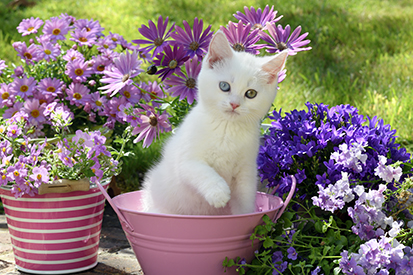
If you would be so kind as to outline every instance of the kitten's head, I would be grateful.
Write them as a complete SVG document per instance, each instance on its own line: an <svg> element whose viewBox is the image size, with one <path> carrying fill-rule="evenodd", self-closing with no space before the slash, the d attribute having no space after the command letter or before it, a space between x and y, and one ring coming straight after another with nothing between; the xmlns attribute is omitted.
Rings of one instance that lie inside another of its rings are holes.
<svg viewBox="0 0 413 275"><path fill-rule="evenodd" d="M274 100L277 91L278 79L278 74L284 66L287 58L287 51L284 51L274 56L258 57L248 53L234 51L231 47L223 32L218 31L211 41L209 48L208 53L203 62L202 69L198 78L199 98L199 103L221 118L236 121L251 122L255 123L265 116Z"/></svg>

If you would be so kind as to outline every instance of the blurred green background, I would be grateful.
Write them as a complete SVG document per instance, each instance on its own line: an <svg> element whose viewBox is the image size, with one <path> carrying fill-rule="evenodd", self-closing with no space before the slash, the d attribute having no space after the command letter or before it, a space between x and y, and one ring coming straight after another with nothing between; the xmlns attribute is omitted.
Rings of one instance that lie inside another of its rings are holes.
<svg viewBox="0 0 413 275"><path fill-rule="evenodd" d="M351 104L358 108L361 114L383 118L385 123L397 130L398 141L410 151L413 147L412 133L413 99L412 83L413 69L413 1L403 0L382 1L378 0L324 0L257 1L199 0L139 0L135 1L119 0L91 0L75 1L71 0L49 1L32 0L20 1L0 0L0 58L9 62L20 63L11 45L16 41L28 40L17 33L16 28L23 18L38 17L44 20L65 13L78 18L99 20L105 29L104 34L119 33L129 41L140 37L138 28L161 15L182 26L183 19L192 24L195 17L203 19L206 25L211 24L213 32L230 21L235 21L233 14L244 9L244 5L264 8L266 4L274 5L279 14L284 16L278 23L284 26L288 24L294 29L301 24L303 32L309 32L311 51L300 53L289 58L287 65L287 78L283 83L274 103L276 109L287 111L298 108L303 110L307 101L327 104L331 106L339 104ZM126 163L124 173L136 178L136 170L145 171L160 154L160 142L149 150L143 150L140 144L133 149L137 156ZM126 184L123 189L135 189L135 185Z"/></svg>

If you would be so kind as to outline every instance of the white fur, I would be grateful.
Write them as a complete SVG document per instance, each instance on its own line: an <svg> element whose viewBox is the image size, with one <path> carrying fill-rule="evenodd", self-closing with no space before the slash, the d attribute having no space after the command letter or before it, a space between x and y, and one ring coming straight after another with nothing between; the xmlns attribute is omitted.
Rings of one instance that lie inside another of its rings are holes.
<svg viewBox="0 0 413 275"><path fill-rule="evenodd" d="M148 212L176 214L203 215L236 214L251 213L254 209L257 184L257 169L256 160L259 148L260 122L271 106L276 94L278 73L284 65L288 53L284 52L274 57L257 57L247 53L234 52L230 47L223 33L218 31L210 45L208 54L204 60L198 80L199 95L197 104L190 112L166 144L161 161L148 173L143 185L145 192L144 203ZM221 81L228 82L231 86L230 92L224 92L218 87ZM254 99L245 98L245 93L249 88L259 92ZM233 110L231 103L239 105L239 107Z"/></svg>

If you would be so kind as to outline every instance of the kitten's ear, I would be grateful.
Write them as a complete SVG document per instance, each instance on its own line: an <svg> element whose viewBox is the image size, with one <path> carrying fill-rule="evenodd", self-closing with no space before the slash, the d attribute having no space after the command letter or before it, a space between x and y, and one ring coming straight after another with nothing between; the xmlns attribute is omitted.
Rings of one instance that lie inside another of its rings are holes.
<svg viewBox="0 0 413 275"><path fill-rule="evenodd" d="M228 58L230 58L233 56L233 52L229 43L225 35L222 31L220 31L220 30L216 32L211 41L209 47L206 61L209 63L209 67L212 68L214 64Z"/></svg>
<svg viewBox="0 0 413 275"><path fill-rule="evenodd" d="M272 84L274 81L278 79L278 73L282 70L285 65L288 54L288 50L284 50L276 55L276 56L262 66L262 70L268 73L269 75L268 84Z"/></svg>

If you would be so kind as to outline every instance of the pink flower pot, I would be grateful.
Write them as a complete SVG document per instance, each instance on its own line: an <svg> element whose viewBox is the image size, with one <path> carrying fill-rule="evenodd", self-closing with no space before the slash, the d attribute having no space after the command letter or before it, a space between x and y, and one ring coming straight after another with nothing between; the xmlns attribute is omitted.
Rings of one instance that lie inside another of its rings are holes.
<svg viewBox="0 0 413 275"><path fill-rule="evenodd" d="M163 274L174 275L186 275L192 274L203 275L238 274L234 268L227 269L225 274L222 263L225 257L232 258L243 257L249 262L254 256L254 251L260 247L259 241L252 243L250 236L256 226L262 223L262 218L265 214L274 220L279 218L293 195L295 188L295 178L291 190L284 204L281 198L268 194L257 192L256 199L256 212L249 214L239 215L205 216L174 215L156 214L141 212L142 207L141 202L143 191L139 191L122 194L111 199L103 189L101 189L117 214L129 242L143 270L146 275L159 275Z"/></svg>
<svg viewBox="0 0 413 275"><path fill-rule="evenodd" d="M37 195L33 197L26 195L16 199L8 188L0 187L0 193L5 212L11 239L17 269L21 271L36 274L66 274L78 272L92 268L97 265L97 258L102 221L105 202L105 198L96 186L88 191L78 191L67 193ZM109 180L103 184L103 188L108 188Z"/></svg>

